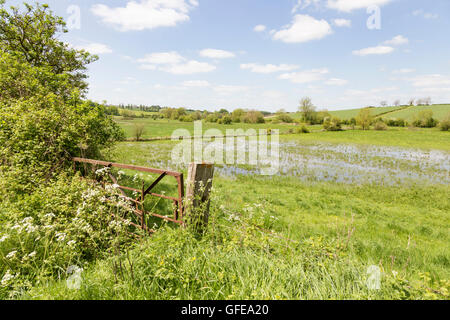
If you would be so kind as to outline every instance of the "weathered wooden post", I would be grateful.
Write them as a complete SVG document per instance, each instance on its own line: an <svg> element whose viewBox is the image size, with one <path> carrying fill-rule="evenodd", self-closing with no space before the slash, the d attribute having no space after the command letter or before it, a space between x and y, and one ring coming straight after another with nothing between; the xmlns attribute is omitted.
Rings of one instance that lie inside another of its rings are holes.
<svg viewBox="0 0 450 320"><path fill-rule="evenodd" d="M196 232L203 233L208 223L210 202L210 194L214 172L214 165L211 163L190 163L188 171L188 175L186 197L186 216L187 220L186 222L189 226L193 227Z"/></svg>

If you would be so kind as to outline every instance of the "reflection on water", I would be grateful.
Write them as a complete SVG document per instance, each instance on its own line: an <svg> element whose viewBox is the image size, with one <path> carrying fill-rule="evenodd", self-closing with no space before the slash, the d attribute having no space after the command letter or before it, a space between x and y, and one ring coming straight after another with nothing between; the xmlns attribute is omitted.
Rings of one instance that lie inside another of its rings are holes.
<svg viewBox="0 0 450 320"><path fill-rule="evenodd" d="M396 184L414 182L433 184L450 184L450 153L437 150L428 151L395 147L367 146L346 144L308 143L291 141L280 144L279 176L293 176L306 181L332 181L340 183L359 184L367 183L386 184ZM172 162L170 158L173 142L161 143L129 144L129 148L140 148L139 159L134 159L133 163L138 162L143 165L174 170L181 170L186 169L186 165L179 165ZM260 174L260 167L247 165L217 165L216 173L223 176L256 175ZM248 156L248 152L253 150L245 146L236 146L237 149L242 148Z"/></svg>

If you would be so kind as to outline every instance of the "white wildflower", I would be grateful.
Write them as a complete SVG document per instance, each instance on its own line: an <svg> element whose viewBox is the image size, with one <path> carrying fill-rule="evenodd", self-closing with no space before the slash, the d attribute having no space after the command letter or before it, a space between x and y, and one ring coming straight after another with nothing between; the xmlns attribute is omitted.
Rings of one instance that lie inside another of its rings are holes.
<svg viewBox="0 0 450 320"><path fill-rule="evenodd" d="M76 243L76 241L75 240L71 240L66 244L71 247L75 245Z"/></svg>
<svg viewBox="0 0 450 320"><path fill-rule="evenodd" d="M4 236L0 238L0 243L3 242L9 238L9 236L7 235Z"/></svg>
<svg viewBox="0 0 450 320"><path fill-rule="evenodd" d="M67 233L57 233L56 236L57 241L64 241L67 235L65 234Z"/></svg>
<svg viewBox="0 0 450 320"><path fill-rule="evenodd" d="M1 285L2 287L6 287L9 283L10 281L14 279L17 275L11 273L11 270L8 269L2 278L1 283Z"/></svg>
<svg viewBox="0 0 450 320"><path fill-rule="evenodd" d="M37 254L36 251L31 252L28 256L30 258L34 258L36 255Z"/></svg>
<svg viewBox="0 0 450 320"><path fill-rule="evenodd" d="M9 259L13 259L16 255L17 251L11 251L11 252L7 254L6 258Z"/></svg>

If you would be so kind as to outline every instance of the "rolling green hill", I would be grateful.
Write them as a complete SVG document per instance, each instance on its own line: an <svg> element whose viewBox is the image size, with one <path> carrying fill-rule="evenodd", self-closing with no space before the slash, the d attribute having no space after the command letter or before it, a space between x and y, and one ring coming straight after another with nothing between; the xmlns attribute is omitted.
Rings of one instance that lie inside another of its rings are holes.
<svg viewBox="0 0 450 320"><path fill-rule="evenodd" d="M443 105L419 106L399 106L379 107L375 107L371 108L371 112L373 116L380 117L387 119L397 119L412 120L414 116L423 110L433 110L433 117L440 121L446 117L450 112L450 104L441 104ZM349 109L345 110L329 111L330 114L339 118L343 120L347 120L357 116L359 112L362 108L357 109ZM298 112L291 115L298 120L301 116Z"/></svg>

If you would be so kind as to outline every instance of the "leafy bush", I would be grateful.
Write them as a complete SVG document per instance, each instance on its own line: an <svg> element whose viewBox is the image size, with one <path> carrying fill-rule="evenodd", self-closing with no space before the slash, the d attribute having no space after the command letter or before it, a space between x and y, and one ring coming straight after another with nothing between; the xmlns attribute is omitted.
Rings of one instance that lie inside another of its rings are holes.
<svg viewBox="0 0 450 320"><path fill-rule="evenodd" d="M294 122L293 118L286 114L281 114L277 116L276 119L281 122L286 123L292 123Z"/></svg>
<svg viewBox="0 0 450 320"><path fill-rule="evenodd" d="M412 124L413 124L414 127L431 128L435 127L439 124L437 120L433 118L433 114L432 110L422 110L416 115L414 120Z"/></svg>
<svg viewBox="0 0 450 320"><path fill-rule="evenodd" d="M129 204L120 198L114 186L108 184L105 189L82 180L77 176L71 177L64 175L60 175L53 185L37 190L33 193L24 197L19 201L3 201L0 205L0 261L0 273L2 277L0 287L0 299L12 298L31 287L36 283L43 283L51 279L57 279L65 276L66 269L73 265L84 267L87 262L104 257L129 241L129 237L126 233L129 224L128 220L122 220L117 217L125 217L131 213ZM112 213L117 218L112 218Z"/></svg>
<svg viewBox="0 0 450 320"><path fill-rule="evenodd" d="M382 121L380 120L376 122L374 126L374 130L381 131L387 130L388 129L387 125Z"/></svg>
<svg viewBox="0 0 450 320"><path fill-rule="evenodd" d="M310 133L310 132L306 126L304 125L300 126L302 127L296 129L296 133Z"/></svg>
<svg viewBox="0 0 450 320"><path fill-rule="evenodd" d="M340 131L342 130L341 121L339 118L335 117L331 118L329 117L327 118L326 118L323 124L323 128L327 131Z"/></svg>
<svg viewBox="0 0 450 320"><path fill-rule="evenodd" d="M449 113L444 120L441 121L439 127L440 125L440 130L443 131L449 131L450 129L450 113Z"/></svg>
<svg viewBox="0 0 450 320"><path fill-rule="evenodd" d="M386 122L388 126L395 127L406 127L408 122L403 119L388 119Z"/></svg>

